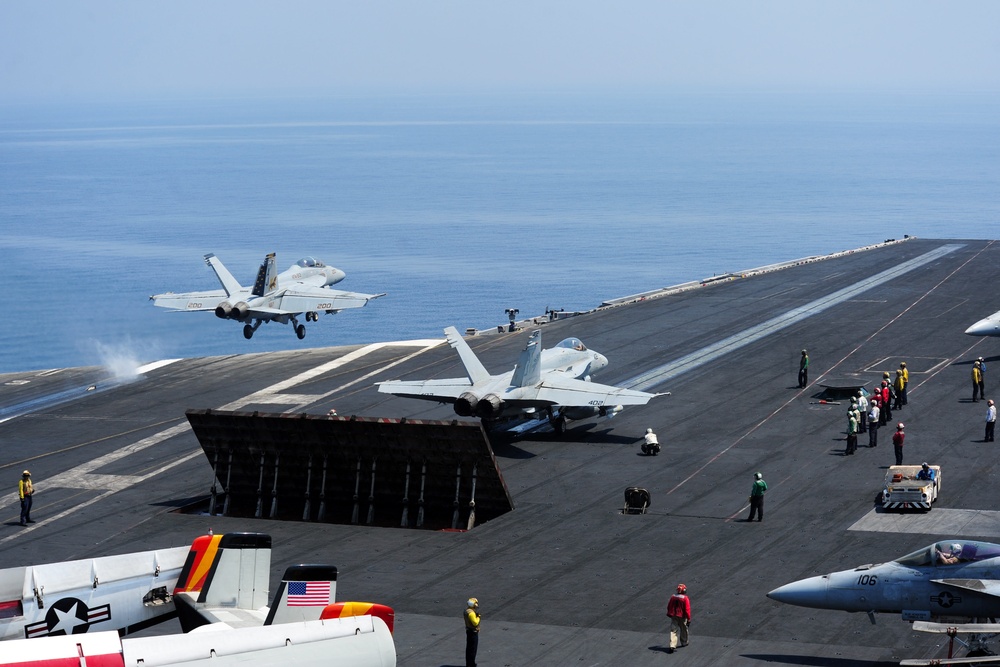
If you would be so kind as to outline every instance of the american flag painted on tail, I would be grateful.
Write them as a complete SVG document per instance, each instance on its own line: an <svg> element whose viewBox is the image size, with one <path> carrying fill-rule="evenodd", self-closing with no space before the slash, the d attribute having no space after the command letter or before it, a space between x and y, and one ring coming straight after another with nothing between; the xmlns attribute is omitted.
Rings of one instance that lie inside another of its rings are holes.
<svg viewBox="0 0 1000 667"><path fill-rule="evenodd" d="M330 581L311 581L309 582L288 582L287 587L288 592L287 599L287 606L292 607L304 607L319 606L326 607L330 602Z"/></svg>

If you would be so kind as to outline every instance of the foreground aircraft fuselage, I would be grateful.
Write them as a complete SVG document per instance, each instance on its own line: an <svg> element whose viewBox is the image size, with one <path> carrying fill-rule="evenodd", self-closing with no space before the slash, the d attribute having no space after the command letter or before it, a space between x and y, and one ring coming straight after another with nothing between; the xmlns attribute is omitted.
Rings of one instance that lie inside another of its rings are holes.
<svg viewBox="0 0 1000 667"><path fill-rule="evenodd" d="M977 322L968 328L964 333L968 335L979 336L991 336L996 337L1000 336L1000 311L999 311Z"/></svg>
<svg viewBox="0 0 1000 667"><path fill-rule="evenodd" d="M244 335L248 340L263 322L275 321L285 324L291 322L298 338L304 338L305 326L298 323L297 316L304 313L306 321L317 321L319 312L334 314L344 309L363 307L370 300L384 296L334 290L329 288L346 277L344 272L311 257L302 258L286 271L275 274L275 253L268 254L259 268L253 287L244 287L238 282L215 255L205 255L205 261L216 274L224 289L220 290L174 294L170 292L149 297L156 306L179 311L212 311L220 318L233 320L244 323Z"/></svg>
<svg viewBox="0 0 1000 667"><path fill-rule="evenodd" d="M784 585L768 593L768 597L781 602L805 607L853 612L901 613L905 620L958 619L992 618L1000 615L1000 545L966 540L950 540L937 543L890 562L864 565L851 569L805 579Z"/></svg>
<svg viewBox="0 0 1000 667"><path fill-rule="evenodd" d="M404 397L452 403L458 416L477 416L488 421L521 414L528 415L544 410L556 430L562 430L566 419L582 419L595 416L614 416L625 404L641 405L658 395L590 382L591 376L608 365L607 357L589 349L577 338L567 338L551 349L541 350L541 331L532 333L514 369L501 375L491 375L454 327L444 329L448 342L458 353L467 371L467 378L408 381L398 380L378 382L379 392Z"/></svg>
<svg viewBox="0 0 1000 667"><path fill-rule="evenodd" d="M171 597L188 552L188 547L174 548L67 562L11 568L0 570L0 639L20 639L116 630L131 632L164 620L175 614Z"/></svg>
<svg viewBox="0 0 1000 667"><path fill-rule="evenodd" d="M99 667L194 667L200 665L223 667L252 665L256 667L328 667L332 665L350 665L354 667L393 667L396 663L396 653L391 633L383 620L377 616L366 615L239 629L206 627L187 634L121 639L116 632L104 632L81 636L52 637L34 641L9 643L0 654L0 667L63 667L76 666Z"/></svg>

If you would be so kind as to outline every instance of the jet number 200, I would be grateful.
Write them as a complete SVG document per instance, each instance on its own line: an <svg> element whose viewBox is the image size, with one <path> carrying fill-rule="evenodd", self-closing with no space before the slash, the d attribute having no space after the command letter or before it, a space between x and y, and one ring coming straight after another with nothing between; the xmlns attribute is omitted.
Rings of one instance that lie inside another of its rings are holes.
<svg viewBox="0 0 1000 667"><path fill-rule="evenodd" d="M876 575L869 575L861 575L858 580L857 585L866 585L873 586L877 585L878 581Z"/></svg>

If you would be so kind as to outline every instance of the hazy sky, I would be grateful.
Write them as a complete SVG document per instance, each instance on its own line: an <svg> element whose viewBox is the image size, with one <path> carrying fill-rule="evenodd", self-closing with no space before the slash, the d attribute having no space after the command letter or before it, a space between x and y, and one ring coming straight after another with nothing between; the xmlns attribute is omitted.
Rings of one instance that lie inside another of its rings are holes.
<svg viewBox="0 0 1000 667"><path fill-rule="evenodd" d="M666 88L671 86L949 89L1000 90L1000 2L989 0L964 2L805 0L756 1L545 1L496 0L412 1L408 0L206 1L6 0L0 4L0 100L51 97L184 94L262 94L296 91L325 94L351 88L400 89L579 89L596 86Z"/></svg>

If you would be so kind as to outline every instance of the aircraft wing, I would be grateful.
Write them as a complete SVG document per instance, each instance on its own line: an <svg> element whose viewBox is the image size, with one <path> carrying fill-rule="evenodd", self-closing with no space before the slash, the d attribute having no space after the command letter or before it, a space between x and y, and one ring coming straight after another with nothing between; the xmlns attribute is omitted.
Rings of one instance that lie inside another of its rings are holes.
<svg viewBox="0 0 1000 667"><path fill-rule="evenodd" d="M452 379L435 379L419 381L406 381L396 380L377 383L379 393L385 393L403 397L452 403L463 393L469 390L473 386L467 378L454 378Z"/></svg>
<svg viewBox="0 0 1000 667"><path fill-rule="evenodd" d="M536 400L540 402L567 407L576 407L614 405L644 405L652 398L659 395L569 378L562 378L550 373L542 381L537 390ZM529 398L526 394L525 399Z"/></svg>
<svg viewBox="0 0 1000 667"><path fill-rule="evenodd" d="M300 288L291 288L282 290L280 305L276 308L277 314L294 314L311 311L319 312L326 311L331 311L335 312L346 309L363 307L371 300L385 296L385 293L377 294L367 294L324 288L304 286ZM267 312L267 309L255 308L251 310Z"/></svg>
<svg viewBox="0 0 1000 667"><path fill-rule="evenodd" d="M174 293L169 292L149 297L156 306L179 311L213 311L219 303L225 300L228 296L224 290L213 290L202 292Z"/></svg>

